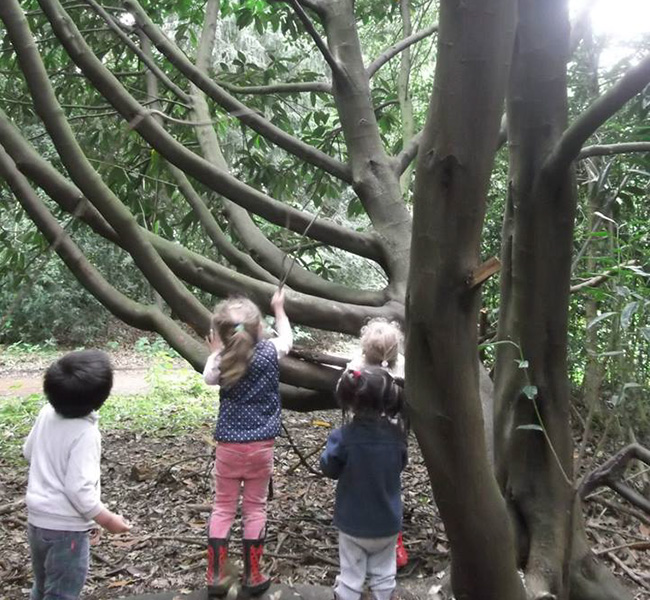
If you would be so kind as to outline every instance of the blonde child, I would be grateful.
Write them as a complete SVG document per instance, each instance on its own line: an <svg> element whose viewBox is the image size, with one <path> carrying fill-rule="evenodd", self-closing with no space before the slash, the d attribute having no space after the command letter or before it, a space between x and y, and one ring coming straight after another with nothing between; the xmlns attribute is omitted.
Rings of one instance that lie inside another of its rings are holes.
<svg viewBox="0 0 650 600"><path fill-rule="evenodd" d="M403 342L403 336L398 324L381 318L377 318L368 322L362 329L360 335L360 347L355 353L347 366L348 370L360 369L369 366L381 366L394 377L400 379L404 379L404 357L400 350Z"/></svg>
<svg viewBox="0 0 650 600"><path fill-rule="evenodd" d="M228 588L227 566L229 533L235 517L241 489L242 501L244 567L243 588L248 594L257 595L268 589L271 580L259 570L265 538L267 497L272 470L274 439L280 432L279 361L292 347L292 334L289 321L284 310L284 293L279 289L270 301L275 317L277 337L265 340L261 313L254 303L244 298L229 299L218 305L213 316L211 333L207 341L211 352L204 370L204 381L210 385L220 385L220 405L215 434L217 445L215 457L216 493L208 530L208 596L224 595Z"/></svg>
<svg viewBox="0 0 650 600"><path fill-rule="evenodd" d="M360 346L345 369L352 371L362 369L366 367L375 366L381 367L398 381L403 381L405 374L405 361L401 349L403 342L403 335L399 326L396 322L380 318L376 318L368 322L362 329L360 335ZM397 568L403 568L408 562L408 554L404 546L402 532L397 536L396 552ZM387 407L394 417L399 413L402 407Z"/></svg>

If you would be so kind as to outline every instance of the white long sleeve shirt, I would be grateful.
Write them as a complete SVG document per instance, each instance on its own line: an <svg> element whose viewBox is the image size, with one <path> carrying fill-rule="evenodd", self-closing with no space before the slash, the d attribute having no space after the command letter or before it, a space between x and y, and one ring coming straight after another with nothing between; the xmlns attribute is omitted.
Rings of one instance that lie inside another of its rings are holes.
<svg viewBox="0 0 650 600"><path fill-rule="evenodd" d="M48 529L68 531L83 531L94 527L93 520L104 508L100 500L101 491L100 480L101 436L98 425L98 415L94 412L83 418L65 418L56 413L51 405L46 404L41 410L23 448L24 455L30 464L26 502L28 510L28 522L35 526Z"/></svg>

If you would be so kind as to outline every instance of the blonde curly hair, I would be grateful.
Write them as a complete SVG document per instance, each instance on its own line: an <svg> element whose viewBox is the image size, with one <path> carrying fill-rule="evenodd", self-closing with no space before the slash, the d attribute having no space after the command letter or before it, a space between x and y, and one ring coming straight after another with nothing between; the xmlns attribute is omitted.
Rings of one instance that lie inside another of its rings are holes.
<svg viewBox="0 0 650 600"><path fill-rule="evenodd" d="M403 340L403 335L400 327L397 322L381 318L371 319L362 329L360 342L363 355L367 364L380 366L392 369L395 367Z"/></svg>

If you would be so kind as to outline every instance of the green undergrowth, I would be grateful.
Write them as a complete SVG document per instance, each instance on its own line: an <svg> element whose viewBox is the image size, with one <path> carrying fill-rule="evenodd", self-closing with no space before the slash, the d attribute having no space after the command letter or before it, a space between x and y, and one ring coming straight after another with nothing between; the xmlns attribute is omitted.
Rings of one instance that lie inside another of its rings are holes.
<svg viewBox="0 0 650 600"><path fill-rule="evenodd" d="M100 426L102 430L127 429L153 435L163 435L186 432L214 423L218 408L218 388L206 386L199 374L188 369L172 368L171 358L166 355L160 355L146 376L151 389L147 394L121 396L112 394L100 410ZM22 444L45 400L42 394L34 394L23 398L14 397L0 398L0 458L13 463L22 460Z"/></svg>

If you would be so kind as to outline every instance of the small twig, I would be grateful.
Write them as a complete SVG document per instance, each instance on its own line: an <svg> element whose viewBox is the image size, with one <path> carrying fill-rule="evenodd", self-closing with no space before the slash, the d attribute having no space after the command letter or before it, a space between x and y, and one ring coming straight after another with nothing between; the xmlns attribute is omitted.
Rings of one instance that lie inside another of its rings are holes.
<svg viewBox="0 0 650 600"><path fill-rule="evenodd" d="M296 446L285 424L283 422L282 427L287 437L287 439L290 445L299 458L301 463L309 470L309 472L318 477L323 477L323 474L312 467L307 461L301 450Z"/></svg>
<svg viewBox="0 0 650 600"><path fill-rule="evenodd" d="M597 555L607 554L613 552L623 549L644 550L650 549L650 542L646 541L632 541L634 542L629 542L612 547L604 549L594 551L594 554Z"/></svg>
<svg viewBox="0 0 650 600"><path fill-rule="evenodd" d="M321 451L323 446L325 442L323 442L319 447L314 449L304 456L305 459L310 458ZM288 470L287 468L286 474L289 475L293 473L303 462L299 460L299 461L295 463Z"/></svg>
<svg viewBox="0 0 650 600"><path fill-rule="evenodd" d="M211 504L186 504L185 507L189 510L197 512L209 512L213 509Z"/></svg>
<svg viewBox="0 0 650 600"><path fill-rule="evenodd" d="M583 499L586 501L595 502L616 511L625 513L637 519L646 525L650 526L650 518L643 513L633 508L628 507L616 502L599 497L595 493Z"/></svg>
<svg viewBox="0 0 650 600"><path fill-rule="evenodd" d="M11 503L0 505L0 516L16 510L23 508L25 504L24 498L19 500Z"/></svg>
<svg viewBox="0 0 650 600"><path fill-rule="evenodd" d="M170 473L173 468L187 462L198 459L203 458L211 458L211 454L201 453L203 454L195 455L178 460L167 466L159 472L156 478L156 482L159 482Z"/></svg>
<svg viewBox="0 0 650 600"><path fill-rule="evenodd" d="M650 586L645 582L643 578L630 569L627 565L612 552L605 553L605 555L618 565L630 578L645 589L650 591Z"/></svg>

